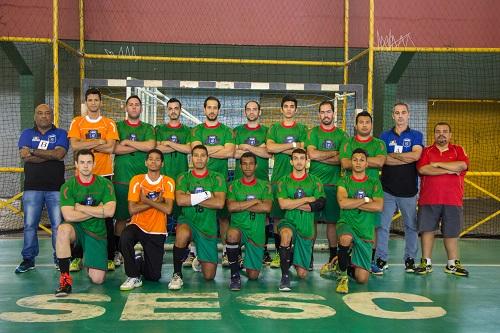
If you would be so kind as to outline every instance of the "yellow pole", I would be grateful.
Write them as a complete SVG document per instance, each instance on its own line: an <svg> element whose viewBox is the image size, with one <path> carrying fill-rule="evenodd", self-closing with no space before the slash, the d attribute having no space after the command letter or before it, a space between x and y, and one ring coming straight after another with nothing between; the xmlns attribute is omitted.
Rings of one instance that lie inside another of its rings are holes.
<svg viewBox="0 0 500 333"><path fill-rule="evenodd" d="M0 42L19 42L38 43L48 43L49 45L53 41L49 38L39 38L19 37L15 37L1 36L0 38Z"/></svg>
<svg viewBox="0 0 500 333"><path fill-rule="evenodd" d="M476 223L460 233L459 237L462 237L472 231L476 229L481 225L492 219L498 215L500 214L500 210L499 210L494 213L490 215L482 220Z"/></svg>
<svg viewBox="0 0 500 333"><path fill-rule="evenodd" d="M482 192L486 194L495 200L500 202L500 198L478 185L471 181L466 178L465 177L464 182L472 186Z"/></svg>
<svg viewBox="0 0 500 333"><path fill-rule="evenodd" d="M349 69L347 63L349 59L349 0L344 0L344 58L343 79L343 83L348 85L348 77ZM342 129L346 132L347 120L346 122L347 104L347 94L344 93L342 108Z"/></svg>
<svg viewBox="0 0 500 333"><path fill-rule="evenodd" d="M54 113L54 124L58 127L59 119L59 76L58 63L59 65L58 56L58 0L53 0L53 36L52 40L53 52L53 77L54 103L53 107Z"/></svg>
<svg viewBox="0 0 500 333"><path fill-rule="evenodd" d="M79 28L80 33L79 35L80 41L79 50L82 55L84 55L84 2L83 0L79 0ZM80 73L79 71L80 83L80 92L83 88L83 81L85 77L85 60L83 56L79 59L79 67Z"/></svg>
<svg viewBox="0 0 500 333"><path fill-rule="evenodd" d="M347 61L348 66L349 65L354 62L358 60L367 54L369 50L367 49L366 49L361 52L355 55L354 57Z"/></svg>
<svg viewBox="0 0 500 333"><path fill-rule="evenodd" d="M442 47L375 47L373 51L392 52L425 52L438 53L436 52L443 53L500 53L500 48L464 48Z"/></svg>
<svg viewBox="0 0 500 333"><path fill-rule="evenodd" d="M374 55L374 0L370 0L369 5L370 6L369 11L369 36L368 59L368 71L367 92L367 111L371 113L373 112L373 77Z"/></svg>

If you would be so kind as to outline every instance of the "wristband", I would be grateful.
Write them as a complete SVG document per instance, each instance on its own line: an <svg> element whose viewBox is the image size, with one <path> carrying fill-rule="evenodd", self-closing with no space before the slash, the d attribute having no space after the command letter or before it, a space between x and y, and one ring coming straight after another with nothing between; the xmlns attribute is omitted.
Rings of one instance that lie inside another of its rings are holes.
<svg viewBox="0 0 500 333"><path fill-rule="evenodd" d="M364 201L365 203L369 203L370 202L370 198L368 197L364 197Z"/></svg>
<svg viewBox="0 0 500 333"><path fill-rule="evenodd" d="M191 194L191 206L193 206L197 205L202 202L212 197L211 192L209 191L205 191L199 193Z"/></svg>
<svg viewBox="0 0 500 333"><path fill-rule="evenodd" d="M293 148L297 148L297 143L296 142L292 142L292 146Z"/></svg>

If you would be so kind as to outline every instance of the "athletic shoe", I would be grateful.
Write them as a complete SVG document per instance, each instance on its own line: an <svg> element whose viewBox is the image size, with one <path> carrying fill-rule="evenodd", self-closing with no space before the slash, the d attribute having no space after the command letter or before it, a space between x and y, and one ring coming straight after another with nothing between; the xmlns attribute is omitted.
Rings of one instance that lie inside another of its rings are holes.
<svg viewBox="0 0 500 333"><path fill-rule="evenodd" d="M383 269L382 269L374 262L372 262L371 265L371 273L378 276L382 276L384 274Z"/></svg>
<svg viewBox="0 0 500 333"><path fill-rule="evenodd" d="M168 285L168 289L171 290L179 290L182 288L183 284L182 278L176 273L174 273L171 280Z"/></svg>
<svg viewBox="0 0 500 333"><path fill-rule="evenodd" d="M426 261L425 259L421 259L421 262L419 266L415 267L414 272L415 274L424 275L432 272L432 265L427 265Z"/></svg>
<svg viewBox="0 0 500 333"><path fill-rule="evenodd" d="M194 257L194 259L192 261L192 266L191 266L194 271L197 272L201 272L202 268L201 270L201 264L197 258L198 257Z"/></svg>
<svg viewBox="0 0 500 333"><path fill-rule="evenodd" d="M289 275L283 275L281 279L279 289L279 291L286 292L292 291L291 290L291 285Z"/></svg>
<svg viewBox="0 0 500 333"><path fill-rule="evenodd" d="M77 272L81 270L83 265L82 260L82 258L75 258L71 261L69 271L72 272Z"/></svg>
<svg viewBox="0 0 500 333"><path fill-rule="evenodd" d="M123 291L129 291L142 286L142 281L140 277L139 278L127 277L126 281L120 286L120 290Z"/></svg>
<svg viewBox="0 0 500 333"><path fill-rule="evenodd" d="M415 271L415 262L413 258L409 257L405 259L405 272L410 273L414 273Z"/></svg>
<svg viewBox="0 0 500 333"><path fill-rule="evenodd" d="M114 271L115 269L115 264L113 260L108 260L107 263L107 270L110 271Z"/></svg>
<svg viewBox="0 0 500 333"><path fill-rule="evenodd" d="M264 252L263 263L265 265L270 265L272 261L272 259L268 251L266 251Z"/></svg>
<svg viewBox="0 0 500 333"><path fill-rule="evenodd" d="M462 265L459 260L455 260L455 265L454 265L451 266L447 265L444 270L446 273L455 275L460 276L468 277L469 273Z"/></svg>
<svg viewBox="0 0 500 333"><path fill-rule="evenodd" d="M339 293L343 294L347 294L349 289L348 286L349 279L348 276L347 276L343 275L345 276L340 276L338 279L337 287L336 288L336 292Z"/></svg>
<svg viewBox="0 0 500 333"><path fill-rule="evenodd" d="M72 289L72 277L68 274L70 273L64 273L60 275L59 287L55 292L55 296L58 297L63 297L67 296L71 293Z"/></svg>
<svg viewBox="0 0 500 333"><path fill-rule="evenodd" d="M15 272L16 273L24 273L30 270L36 269L35 268L35 264L33 260L27 260L25 259L16 267Z"/></svg>
<svg viewBox="0 0 500 333"><path fill-rule="evenodd" d="M336 273L336 270L338 267L337 263L338 259L336 255L332 260L322 265L322 266L320 269L320 275L326 275L329 273Z"/></svg>
<svg viewBox="0 0 500 333"><path fill-rule="evenodd" d="M119 267L120 266L123 264L123 258L120 252L116 251L114 255L114 259L113 260L115 267Z"/></svg>
<svg viewBox="0 0 500 333"><path fill-rule="evenodd" d="M230 282L229 289L232 291L239 291L241 288L241 279L239 275L235 275L231 277Z"/></svg>
<svg viewBox="0 0 500 333"><path fill-rule="evenodd" d="M270 264L270 267L273 268L280 268L280 257L279 253L276 253L276 254L272 260Z"/></svg>
<svg viewBox="0 0 500 333"><path fill-rule="evenodd" d="M380 258L377 258L376 263L379 268L383 270L387 270L389 267L388 262Z"/></svg>
<svg viewBox="0 0 500 333"><path fill-rule="evenodd" d="M228 268L229 267L230 267L229 261L227 255L227 253L223 253L222 258L222 267Z"/></svg>
<svg viewBox="0 0 500 333"><path fill-rule="evenodd" d="M195 258L196 257L193 252L189 252L188 256L184 262L183 263L183 267L187 267L192 266L193 261Z"/></svg>

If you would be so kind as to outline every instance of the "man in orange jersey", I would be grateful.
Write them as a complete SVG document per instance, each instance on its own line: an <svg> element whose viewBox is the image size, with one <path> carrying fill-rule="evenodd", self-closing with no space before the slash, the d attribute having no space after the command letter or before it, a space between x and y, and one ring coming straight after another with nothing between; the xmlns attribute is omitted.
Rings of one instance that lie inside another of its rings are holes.
<svg viewBox="0 0 500 333"><path fill-rule="evenodd" d="M113 163L111 155L113 153L116 141L119 140L118 132L115 122L111 119L101 115L101 108L102 104L101 97L101 93L98 89L92 88L86 91L85 96L85 102L87 110L87 115L75 117L71 123L68 133L68 137L70 140L71 147L75 153L83 149L89 149L94 153L95 159L94 173L99 176L103 176L109 179L113 174ZM114 270L114 262L113 262L116 245L114 238L113 222L112 218L106 218L106 225L108 244L108 270ZM82 254L80 248L72 253L75 259L71 262L70 271L79 271L81 267L81 260Z"/></svg>
<svg viewBox="0 0 500 333"><path fill-rule="evenodd" d="M160 280L164 249L164 244L167 234L166 225L167 217L172 211L174 200L175 182L172 178L159 174L163 164L163 153L157 149L153 149L148 152L145 163L148 170L147 174L136 175L130 180L128 199L129 211L131 215L131 222L124 230L121 236L120 246L124 260L127 279L119 288L124 292L142 286L141 274L147 280L156 281ZM144 256L134 254L134 245L139 242L143 246Z"/></svg>

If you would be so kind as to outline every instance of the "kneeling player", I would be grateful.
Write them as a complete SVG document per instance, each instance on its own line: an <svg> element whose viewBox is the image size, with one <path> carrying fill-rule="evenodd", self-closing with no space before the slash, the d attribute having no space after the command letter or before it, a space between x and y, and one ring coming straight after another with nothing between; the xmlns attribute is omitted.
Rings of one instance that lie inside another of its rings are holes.
<svg viewBox="0 0 500 333"><path fill-rule="evenodd" d="M281 239L279 251L281 260L280 264L282 275L279 291L291 291L290 287L289 268L291 264L292 254L292 244L293 246L293 264L295 267L299 278L305 278L311 261L313 247L314 229L314 222L315 212L321 211L325 204L325 195L321 181L316 177L306 173L307 155L305 150L298 148L293 151L291 157L291 163L293 168L292 173L281 178L278 182L278 190L277 195L279 204L281 209L285 210L285 218L279 222L278 228Z"/></svg>
<svg viewBox="0 0 500 333"><path fill-rule="evenodd" d="M59 286L54 295L58 297L67 296L72 290L72 280L69 271L72 244L83 247L83 257L84 265L87 269L89 277L93 283L100 284L104 283L107 266L107 246L105 218L111 218L115 213L116 201L112 183L106 178L92 174L94 163L94 155L90 150L82 149L77 152L75 165L79 175L68 180L61 186L60 193L61 211L65 222L59 225L56 243L56 252L60 269L60 281Z"/></svg>
<svg viewBox="0 0 500 333"><path fill-rule="evenodd" d="M371 268L372 246L374 242L374 231L377 214L383 210L383 192L379 179L366 176L365 171L368 166L368 156L365 150L359 148L354 150L351 157L352 167L352 175L347 175L339 181L337 197L341 211L340 219L337 225L337 234L339 238L338 263L340 274L336 290L339 293L348 293L348 280L347 271L349 264L349 250L352 246L351 260L353 268L353 278L359 283L365 284L368 280Z"/></svg>
<svg viewBox="0 0 500 333"><path fill-rule="evenodd" d="M226 243L227 253L231 271L230 290L240 290L241 286L240 273L239 275L240 266L238 259L241 244L245 246L244 266L246 269L249 279L254 280L258 278L262 264L264 253L266 218L266 214L270 212L272 205L272 188L268 182L255 177L256 163L256 155L250 152L245 152L240 159L240 163L243 177L232 182L229 186L227 197L227 206L230 213L232 213L230 227L227 234Z"/></svg>
<svg viewBox="0 0 500 333"><path fill-rule="evenodd" d="M128 196L128 203L131 220L130 224L126 226L122 233L120 243L121 250L124 260L127 279L120 287L121 291L131 290L142 285L141 274L146 280L155 281L160 280L164 251L164 244L167 233L166 227L167 217L172 211L174 199L175 181L169 177L159 174L163 164L163 153L157 149L152 149L147 154L145 164L148 170L147 174L135 175L130 182ZM134 245L139 242L143 246L144 256L135 256Z"/></svg>
<svg viewBox="0 0 500 333"><path fill-rule="evenodd" d="M198 260L200 261L203 275L206 280L213 280L216 273L218 253L217 248L218 238L216 212L224 207L226 195L226 178L217 172L207 171L208 153L206 146L198 145L192 148L192 156L193 170L180 174L177 180L177 187L175 193L176 201L181 210L176 231L176 236L173 253L174 274L168 286L169 290L178 290L183 286L182 275L182 263L187 250L188 243L192 240L196 243Z"/></svg>

